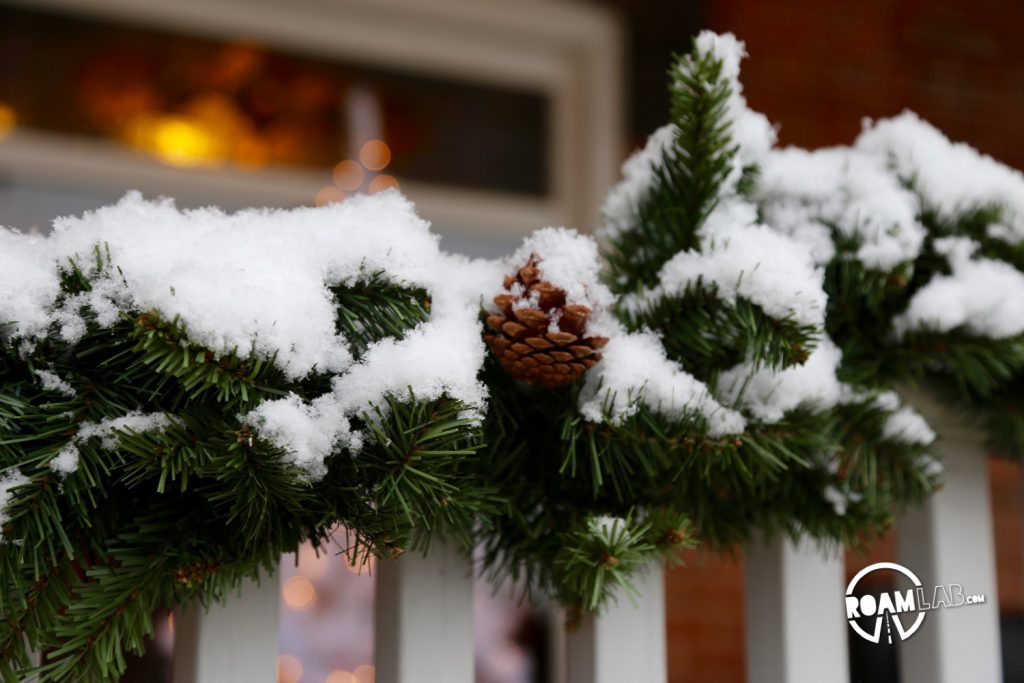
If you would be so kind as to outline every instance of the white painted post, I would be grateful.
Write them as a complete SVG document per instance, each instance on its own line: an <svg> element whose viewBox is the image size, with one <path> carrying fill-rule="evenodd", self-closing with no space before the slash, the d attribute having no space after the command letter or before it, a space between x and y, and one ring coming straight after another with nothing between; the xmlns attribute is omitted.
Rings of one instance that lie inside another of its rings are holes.
<svg viewBox="0 0 1024 683"><path fill-rule="evenodd" d="M620 683L627 681L650 683L666 683L667 674L664 570L658 563L638 575L633 583L640 593L636 606L626 595L620 593L617 600L598 616L586 614L577 629L569 633L567 639L567 683Z"/></svg>
<svg viewBox="0 0 1024 683"><path fill-rule="evenodd" d="M174 614L174 652L172 661L173 683L277 683L279 584L276 574L244 585L240 594L231 595L225 604L214 604L205 613L201 605L193 604Z"/></svg>
<svg viewBox="0 0 1024 683"><path fill-rule="evenodd" d="M841 551L829 556L810 539L803 539L798 543L785 539L776 539L770 543L754 542L748 544L745 553L746 658L748 683L844 683L849 681L848 639L843 600L845 590L843 557Z"/></svg>
<svg viewBox="0 0 1024 683"><path fill-rule="evenodd" d="M940 435L935 451L941 458L945 469L944 487L919 507L909 509L900 520L897 531L899 561L917 575L926 588L938 585L961 584L966 595L985 594L986 604L953 609L945 608L928 614L918 632L900 644L901 680L905 683L951 683L965 681L976 683L998 683L1002 682L1000 635L992 513L984 435L966 422L962 414L945 408L924 392L904 390L902 394L928 421Z"/></svg>
<svg viewBox="0 0 1024 683"><path fill-rule="evenodd" d="M427 558L411 552L396 560L380 560L377 565L376 606L376 680L382 683L474 683L473 588L471 562L457 543L449 541L432 546Z"/></svg>

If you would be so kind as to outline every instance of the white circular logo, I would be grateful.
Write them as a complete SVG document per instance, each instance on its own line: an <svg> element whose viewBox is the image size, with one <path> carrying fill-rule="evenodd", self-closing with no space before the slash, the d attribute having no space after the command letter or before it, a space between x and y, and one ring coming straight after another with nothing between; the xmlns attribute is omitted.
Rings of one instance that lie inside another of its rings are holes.
<svg viewBox="0 0 1024 683"><path fill-rule="evenodd" d="M885 624L888 643L892 644L892 633L891 624L894 623L900 640L904 640L914 634L920 627L925 617L925 611L919 609L915 596L916 589L921 588L923 584L914 573L902 565L890 562L881 562L866 567L856 574L848 585L845 596L846 613L849 624L857 634L870 642L880 643L883 620ZM890 593L882 593L877 596L872 594L854 595L854 591L859 581L872 572L890 570L898 572L909 578L915 588L901 592L895 589ZM875 617L873 630L870 634L857 623L858 618ZM905 628L902 619L916 614L916 618L909 628Z"/></svg>

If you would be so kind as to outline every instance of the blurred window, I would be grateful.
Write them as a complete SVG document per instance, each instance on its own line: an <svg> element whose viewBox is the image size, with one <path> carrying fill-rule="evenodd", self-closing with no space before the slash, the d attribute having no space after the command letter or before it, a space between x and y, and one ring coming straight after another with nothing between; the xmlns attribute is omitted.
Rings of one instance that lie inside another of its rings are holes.
<svg viewBox="0 0 1024 683"><path fill-rule="evenodd" d="M23 126L45 131L103 138L151 152L170 164L256 168L266 166L328 168L342 159L360 159L365 167L406 179L541 197L550 194L548 171L549 101L544 93L392 71L359 64L297 54L254 43L193 36L106 20L5 6L0 9L0 104ZM384 147L366 148L366 140L386 140Z"/></svg>

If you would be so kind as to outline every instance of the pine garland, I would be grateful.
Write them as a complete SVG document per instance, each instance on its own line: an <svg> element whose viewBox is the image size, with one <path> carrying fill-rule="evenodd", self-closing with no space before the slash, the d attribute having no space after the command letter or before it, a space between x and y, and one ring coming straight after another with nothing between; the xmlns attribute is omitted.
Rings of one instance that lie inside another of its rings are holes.
<svg viewBox="0 0 1024 683"><path fill-rule="evenodd" d="M744 47L734 37L702 33L670 69L671 120L625 168L626 179L608 198L600 245L567 230L540 230L504 263L471 262L444 255L398 195L356 199L326 212L352 230L356 258L316 259L332 232L303 232L306 266L321 275L334 326L313 341L334 351L302 356L303 338L269 325L242 336L209 326L204 311L181 314L173 285L155 297L168 306L135 304L140 270L126 272L124 245L97 240L39 271L56 275L56 291L30 290L42 307L1 308L0 353L0 679L13 682L30 672L47 681L118 680L127 652L142 652L154 610L223 600L248 578L268 575L282 555L308 542L320 548L339 523L354 533L354 556L425 551L441 535L481 549L486 573L494 582L516 581L535 597L557 599L575 617L636 593L630 577L653 561L677 562L679 549L699 544L730 551L756 534L782 534L855 545L891 524L901 507L921 501L941 482L941 466L927 454L934 434L890 389L898 382L917 381L982 418L993 445L1011 454L1024 447L1024 334L989 311L954 324L930 318L926 300L936 285L964 288L965 268L1014 283L1024 268L1024 178L970 156L1009 195L969 197L951 207L933 187L935 180L897 149L905 137L868 130L854 148L804 153L776 149L768 121L746 108L737 74ZM288 223L294 228L310 215L296 214L197 215L196 222ZM133 210L167 219L168 207L130 198L97 220L141 220ZM837 186L818 196L798 180L818 163ZM950 144L919 122L903 120L933 151ZM30 262L47 248L0 231ZM457 378L431 367L444 353L456 358ZM32 671L28 651L44 652L44 663ZM248 263L216 261L244 274ZM431 256L418 264L410 244Z"/></svg>
<svg viewBox="0 0 1024 683"><path fill-rule="evenodd" d="M294 552L302 542L325 543L334 526L341 523L356 532L355 551L390 556L426 547L435 533L468 539L479 513L488 509L492 495L472 477L472 458L481 445L480 432L456 400L419 401L414 394L390 397L360 419L371 438L356 460L342 453L329 459L326 475L314 482L239 417L265 399L287 395L316 396L329 385L323 375L289 382L272 361L253 353L220 355L191 342L183 322L148 311L126 316L110 328L93 323L76 343L64 343L55 331L23 358L13 341L0 341L0 451L5 472L20 472L25 481L13 487L4 509L3 538L0 554L4 590L0 595L0 675L14 682L28 667L27 647L47 655L39 672L45 680L116 680L124 670L126 652L141 653L152 630L151 615L195 599L207 603L226 598L245 579L275 568L281 553ZM375 276L336 290L339 327L346 331L359 355L378 339L398 337L425 319L426 292L393 286ZM104 437L78 438L90 424L136 412L163 416L162 428L137 431L131 425L110 430ZM90 279L72 262L61 283L64 297L90 289ZM40 387L34 370L49 367L71 386L73 397ZM77 468L63 475L52 466L69 443L77 448Z"/></svg>

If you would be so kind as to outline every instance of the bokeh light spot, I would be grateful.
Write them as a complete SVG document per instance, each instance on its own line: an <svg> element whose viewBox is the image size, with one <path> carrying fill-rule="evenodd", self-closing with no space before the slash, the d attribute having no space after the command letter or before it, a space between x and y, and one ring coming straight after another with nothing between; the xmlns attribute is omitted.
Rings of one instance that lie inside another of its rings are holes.
<svg viewBox="0 0 1024 683"><path fill-rule="evenodd" d="M353 191L357 190L362 185L364 177L364 172L362 166L358 163L352 160L345 160L340 162L334 167L333 174L334 183L340 188L344 190Z"/></svg>
<svg viewBox="0 0 1024 683"><path fill-rule="evenodd" d="M293 576L286 581L282 589L282 594L284 601L289 608L300 611L308 609L315 603L316 597L316 591L311 581L307 578L303 576Z"/></svg>
<svg viewBox="0 0 1024 683"><path fill-rule="evenodd" d="M391 159L391 151L388 145L382 140L370 140L363 145L360 151L360 160L366 168L374 171L378 171L387 167Z"/></svg>
<svg viewBox="0 0 1024 683"><path fill-rule="evenodd" d="M375 679L375 667L370 665L361 665L355 669L354 674L358 682L359 683L374 683Z"/></svg>
<svg viewBox="0 0 1024 683"><path fill-rule="evenodd" d="M278 683L299 683L303 673L303 667L299 659L291 655L283 654L278 657L277 662L277 679Z"/></svg>
<svg viewBox="0 0 1024 683"><path fill-rule="evenodd" d="M17 125L17 115L14 109L10 106L6 104L0 103L0 138L6 137Z"/></svg>
<svg viewBox="0 0 1024 683"><path fill-rule="evenodd" d="M319 207L344 200L346 195L344 191L333 185L329 185L317 192L315 199L315 205Z"/></svg>
<svg viewBox="0 0 1024 683"><path fill-rule="evenodd" d="M389 188L399 188L399 182L394 176L386 174L382 174L373 179L369 186L369 193L376 193Z"/></svg>

